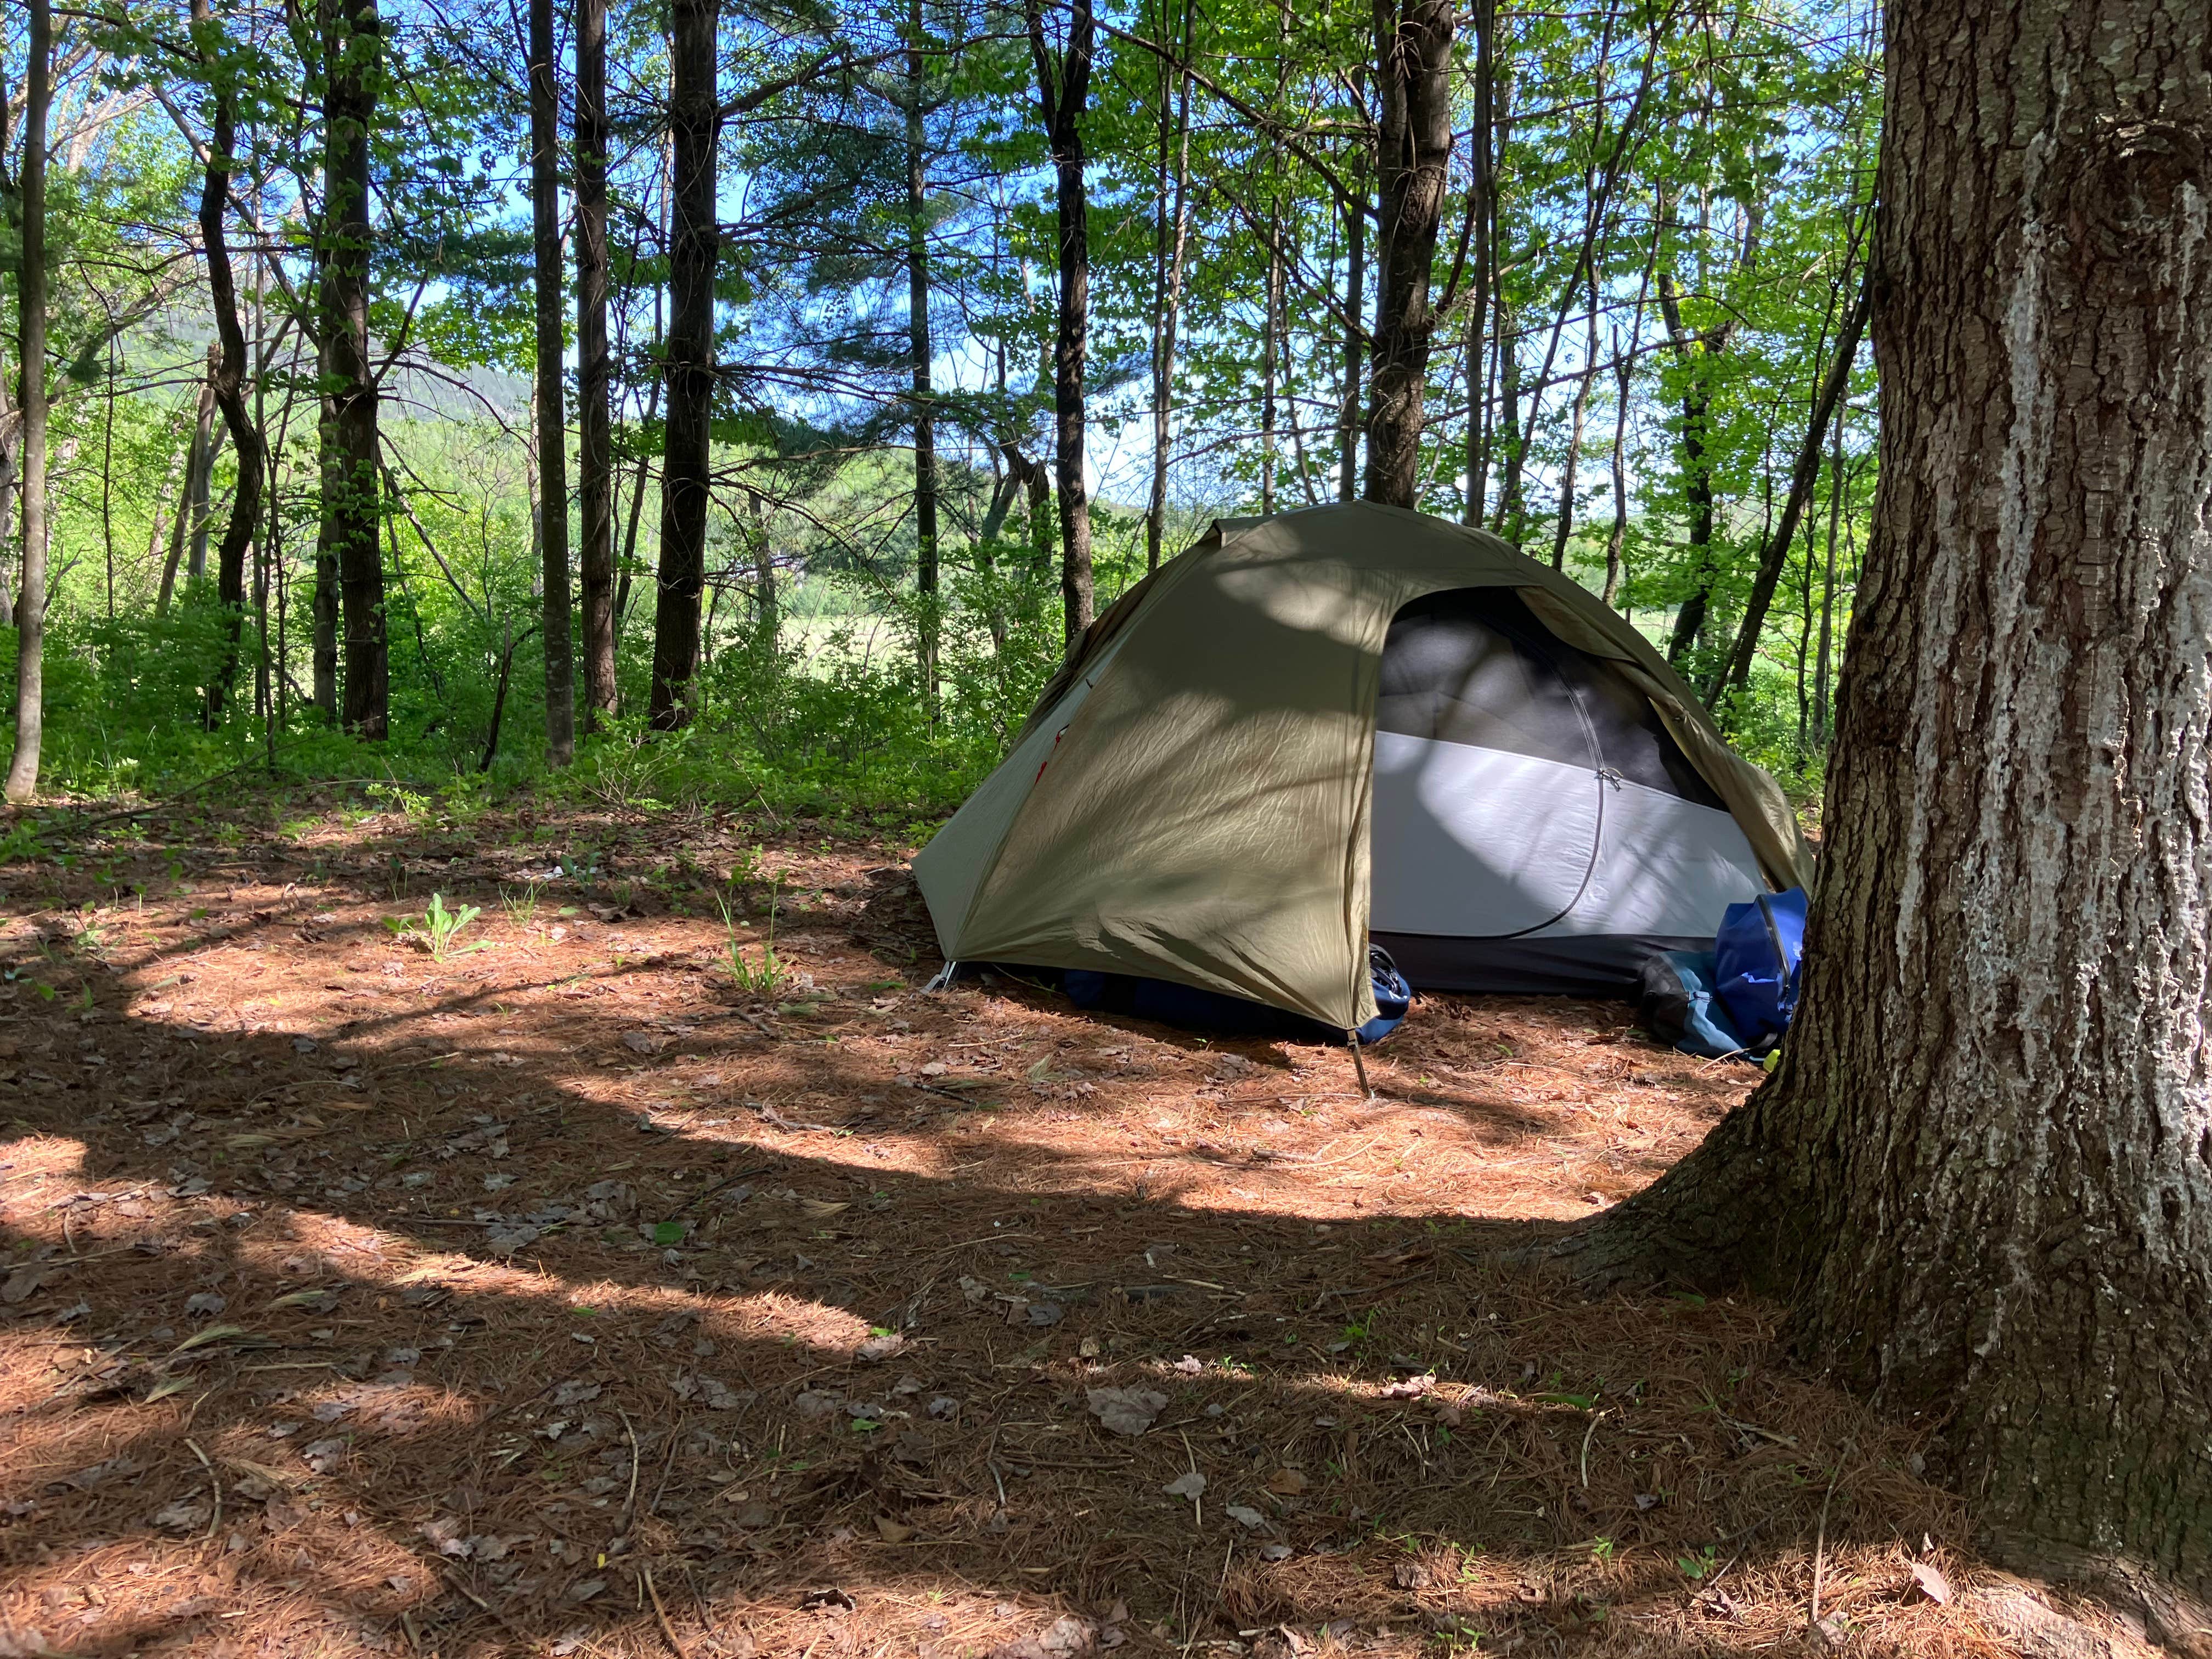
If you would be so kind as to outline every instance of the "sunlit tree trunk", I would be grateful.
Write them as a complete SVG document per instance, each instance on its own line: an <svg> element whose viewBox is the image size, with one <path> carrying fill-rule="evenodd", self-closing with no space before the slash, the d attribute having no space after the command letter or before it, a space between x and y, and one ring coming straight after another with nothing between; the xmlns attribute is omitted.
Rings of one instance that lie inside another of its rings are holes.
<svg viewBox="0 0 2212 1659"><path fill-rule="evenodd" d="M1424 396L1434 322L1431 300L1431 275L1447 185L1452 143L1451 68L1455 23L1452 0L1376 0L1374 11L1381 259L1373 347L1374 369L1364 492L1369 501L1409 507L1419 506L1420 442L1425 423Z"/></svg>
<svg viewBox="0 0 2212 1659"><path fill-rule="evenodd" d="M939 556L939 489L933 380L927 202L927 99L924 19L921 0L909 0L906 60L905 116L910 396L912 406L919 656L925 701L934 711L938 684Z"/></svg>
<svg viewBox="0 0 2212 1659"><path fill-rule="evenodd" d="M43 729L43 645L46 619L47 539L46 194L46 151L51 93L52 27L49 0L28 0L27 53L22 157L18 180L20 264L18 283L22 549L15 611L18 641L14 744L3 791L8 802L24 803L35 794L39 778Z"/></svg>
<svg viewBox="0 0 2212 1659"><path fill-rule="evenodd" d="M565 338L558 155L559 108L552 0L529 0L528 54L535 314L535 413L537 423L545 709L546 759L551 766L565 766L574 758L574 722L563 369Z"/></svg>
<svg viewBox="0 0 2212 1659"><path fill-rule="evenodd" d="M343 730L379 741L388 735L389 670L383 569L379 528L379 390L369 358L370 245L370 143L382 76L381 26L376 0L321 0L327 134L320 327L329 409L320 439L322 505L317 565L334 565L342 611L343 675L340 716Z"/></svg>
<svg viewBox="0 0 2212 1659"><path fill-rule="evenodd" d="M660 544L649 720L655 729L673 730L690 720L698 658L709 483L714 367L714 292L719 247L715 193L716 145L720 126L716 76L719 0L673 0L671 11L673 240L671 259L671 319L665 355L667 390L663 463Z"/></svg>
<svg viewBox="0 0 2212 1659"><path fill-rule="evenodd" d="M1582 1252L1586 1268L1751 1276L1795 1297L1791 1331L1803 1355L1897 1415L1943 1425L1936 1450L2001 1555L2130 1595L2158 1639L2206 1652L2212 1558L2212 258L2206 257L2212 71L2199 0L1921 0L1889 9L1872 328L1883 410L1874 532L1845 659L1801 1012L1776 1075L1672 1174L1601 1223Z"/></svg>
<svg viewBox="0 0 2212 1659"><path fill-rule="evenodd" d="M1158 568L1164 537L1176 339L1181 311L1188 212L1191 78L1188 71L1196 7L1193 0L1183 0L1178 52L1184 71L1171 76L1165 59L1160 61L1156 188L1152 480L1146 516L1146 570Z"/></svg>
<svg viewBox="0 0 2212 1659"><path fill-rule="evenodd" d="M574 138L578 388L579 566L582 633L583 729L588 735L613 716L617 707L614 591L613 529L615 482L611 453L607 167L610 132L605 100L607 51L605 0L577 0Z"/></svg>
<svg viewBox="0 0 2212 1659"><path fill-rule="evenodd" d="M1071 646L1091 622L1094 610L1091 523L1085 461L1086 421L1085 380L1090 323L1088 215L1082 126L1094 56L1096 26L1091 0L1071 0L1063 47L1055 54L1047 43L1042 0L1026 0L1028 30L1039 91L1040 108L1055 173L1059 287L1056 333L1053 354L1057 477L1065 639Z"/></svg>
<svg viewBox="0 0 2212 1659"><path fill-rule="evenodd" d="M240 315L225 226L235 137L237 93L222 33L206 0L191 0L191 21L198 54L210 73L210 142L198 213L219 349L210 365L210 386L212 400L222 414L236 459L236 484L217 556L217 597L228 613L228 640L224 664L208 691L210 724L220 720L234 680L246 611L246 560L260 526L266 464L264 443L246 399L247 349Z"/></svg>

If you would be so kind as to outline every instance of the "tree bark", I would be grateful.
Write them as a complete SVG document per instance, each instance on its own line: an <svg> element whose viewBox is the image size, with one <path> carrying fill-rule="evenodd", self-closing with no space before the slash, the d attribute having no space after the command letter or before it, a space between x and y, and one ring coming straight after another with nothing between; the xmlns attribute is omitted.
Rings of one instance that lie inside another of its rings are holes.
<svg viewBox="0 0 2212 1659"><path fill-rule="evenodd" d="M21 260L18 287L22 552L15 609L18 639L14 744L2 795L10 803L26 803L37 793L43 733L43 644L46 617L47 544L46 185L51 87L52 23L49 0L28 0L27 56L22 161L17 179Z"/></svg>
<svg viewBox="0 0 2212 1659"><path fill-rule="evenodd" d="M720 121L715 79L720 0L673 0L671 11L673 232L670 276L672 313L665 354L666 396L659 559L648 721L657 730L674 730L690 720L699 650L707 519L710 499L711 417L714 380L714 298L720 242L716 213L716 149Z"/></svg>
<svg viewBox="0 0 2212 1659"><path fill-rule="evenodd" d="M1735 1273L1796 1292L1791 1330L1801 1352L1890 1411L1947 1425L1942 1449L2000 1554L2135 1595L2154 1638L2204 1653L2212 1553L2212 1049L2203 1032L2212 988L2212 835L2204 808L2212 697L2212 276L2203 206L2212 188L2212 63L2197 0L1925 0L1889 9L1872 329L1884 403L1875 526L1842 678L1822 879L1811 920L1802 1010L1777 1074L1682 1165L1588 1237L1586 1267Z"/></svg>
<svg viewBox="0 0 2212 1659"><path fill-rule="evenodd" d="M1576 491L1589 398L1596 368L1597 325L1600 307L1598 294L1594 276L1589 292L1589 311L1585 336L1584 360L1576 396L1571 407L1568 441L1561 470L1559 504L1551 563L1554 571L1563 571L1565 550L1573 533Z"/></svg>
<svg viewBox="0 0 2212 1659"><path fill-rule="evenodd" d="M247 349L240 319L232 263L227 244L226 219L235 136L237 96L233 68L224 57L224 37L207 0L192 0L191 15L199 56L210 77L210 143L198 213L220 352L210 364L210 391L224 422L236 459L236 482L230 512L217 552L217 599L228 613L228 639L224 664L209 690L209 724L219 722L235 677L246 606L246 559L260 525L266 463L265 444L246 401Z"/></svg>
<svg viewBox="0 0 2212 1659"><path fill-rule="evenodd" d="M1086 422L1085 380L1089 338L1089 252L1083 120L1093 64L1096 29L1091 0L1071 0L1065 41L1056 58L1047 43L1042 0L1024 0L1029 36L1038 85L1041 114L1054 167L1057 213L1059 289L1054 363L1057 490L1061 539L1061 575L1065 641L1071 647L1094 617L1091 521L1084 462Z"/></svg>
<svg viewBox="0 0 2212 1659"><path fill-rule="evenodd" d="M578 381L578 492L580 540L579 550L584 693L581 720L586 734L596 732L618 711L614 597L615 568L613 532L615 485L611 447L607 169L611 134L606 107L606 0L577 0L574 141Z"/></svg>
<svg viewBox="0 0 2212 1659"><path fill-rule="evenodd" d="M342 609L343 652L342 728L368 740L382 740L388 735L389 672L383 568L379 527L379 390L369 358L371 135L382 77L381 28L376 0L321 0L327 143L320 303L324 376L329 389L328 412L320 436L322 502L317 562L334 564Z"/></svg>
<svg viewBox="0 0 2212 1659"><path fill-rule="evenodd" d="M1489 386L1489 356L1484 349L1484 320L1489 314L1498 201L1494 146L1500 141L1495 121L1495 0L1472 0L1468 19L1474 39L1471 75L1473 88L1472 177L1469 186L1473 264L1465 303L1468 322L1465 356L1468 407L1463 446L1464 471L1461 522L1472 527L1483 523L1488 458L1486 423Z"/></svg>
<svg viewBox="0 0 2212 1659"><path fill-rule="evenodd" d="M209 477L213 465L213 425L216 411L212 382L222 348L216 343L209 351L209 371L197 399L193 426L187 447L177 510L171 526L170 544L156 595L155 616L165 616L171 604L179 569L184 568L188 548L204 532Z"/></svg>
<svg viewBox="0 0 2212 1659"><path fill-rule="evenodd" d="M1263 320L1261 480L1261 510L1263 516L1273 515L1276 504L1279 435L1278 388L1280 360L1279 344L1284 324L1285 267L1282 247L1282 217L1279 201L1271 208Z"/></svg>
<svg viewBox="0 0 2212 1659"><path fill-rule="evenodd" d="M909 0L904 111L907 168L907 257L909 308L909 396L912 403L919 662L926 705L934 714L938 687L939 556L939 486L935 439L930 309L924 24L921 0Z"/></svg>
<svg viewBox="0 0 2212 1659"><path fill-rule="evenodd" d="M1176 91L1170 114L1170 72L1165 59L1160 61L1158 166L1156 188L1154 325L1152 408L1153 453L1146 529L1147 572L1158 568L1164 539L1174 373L1188 222L1189 110L1192 83L1188 71L1195 0L1182 0L1179 57L1184 70L1174 78Z"/></svg>
<svg viewBox="0 0 2212 1659"><path fill-rule="evenodd" d="M539 491L539 548L542 562L542 614L547 764L564 767L574 759L574 718L566 452L564 293L559 190L559 106L552 0L529 0L528 72L536 338L535 380Z"/></svg>
<svg viewBox="0 0 2212 1659"><path fill-rule="evenodd" d="M1424 397L1434 322L1430 300L1431 275L1448 179L1452 137L1450 76L1455 21L1452 0L1375 0L1376 88L1379 112L1376 146L1381 214L1381 268L1374 337L1374 368L1364 493L1369 501L1412 508L1419 505L1419 460L1425 418Z"/></svg>
<svg viewBox="0 0 2212 1659"><path fill-rule="evenodd" d="M1359 441L1363 427L1363 380L1368 337L1365 322L1367 275L1368 162L1372 140L1360 139L1351 173L1352 196L1339 204L1345 221L1346 244L1340 399L1337 412L1338 496L1346 502L1358 495ZM1354 88L1364 86L1364 69L1354 68Z"/></svg>

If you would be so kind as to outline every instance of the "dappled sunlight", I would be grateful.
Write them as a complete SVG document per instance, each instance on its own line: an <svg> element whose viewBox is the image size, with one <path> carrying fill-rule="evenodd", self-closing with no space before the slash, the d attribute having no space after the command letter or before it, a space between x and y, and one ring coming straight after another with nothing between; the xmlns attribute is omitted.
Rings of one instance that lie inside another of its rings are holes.
<svg viewBox="0 0 2212 1659"><path fill-rule="evenodd" d="M1498 1259L1643 1183L1741 1092L1743 1079L1639 1047L1599 1005L1431 1000L1370 1062L1382 1098L1363 1100L1338 1049L1194 1036L1071 1010L1003 975L921 997L910 901L866 848L805 854L808 896L781 911L785 983L745 993L717 968L722 929L637 886L578 923L484 917L485 951L434 963L375 919L410 901L326 884L307 910L321 941L281 921L158 960L141 950L185 900L149 903L57 988L95 1005L84 1023L9 1022L33 1065L0 1198L10 1272L36 1273L0 1329L0 1542L13 1566L0 1613L66 1651L214 1648L234 1631L288 1651L617 1652L788 1653L994 1648L1069 1619L1135 1651L1164 1654L1287 1626L1304 1644L1406 1653L1472 1633L1653 1651L1753 1651L1803 1583L1828 1472L1841 1470L1827 1566L1867 1628L1944 1629L1912 1595L1901 1535L1965 1573L1956 1506L1909 1473L1916 1442L1782 1364L1761 1310L1684 1299L1583 1301ZM1772 1605L1704 1591L1770 1578ZM275 910L245 883L236 908Z"/></svg>

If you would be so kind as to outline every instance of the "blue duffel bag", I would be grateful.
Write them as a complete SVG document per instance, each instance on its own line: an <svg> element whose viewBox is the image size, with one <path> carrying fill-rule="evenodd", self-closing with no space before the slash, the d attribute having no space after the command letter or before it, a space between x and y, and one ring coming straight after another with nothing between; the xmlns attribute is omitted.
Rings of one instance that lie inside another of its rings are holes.
<svg viewBox="0 0 2212 1659"><path fill-rule="evenodd" d="M1747 1047L1761 1052L1776 1045L1787 1030L1796 1011L1808 898L1802 887L1729 906L1716 936L1714 953L1715 990L1734 1029Z"/></svg>

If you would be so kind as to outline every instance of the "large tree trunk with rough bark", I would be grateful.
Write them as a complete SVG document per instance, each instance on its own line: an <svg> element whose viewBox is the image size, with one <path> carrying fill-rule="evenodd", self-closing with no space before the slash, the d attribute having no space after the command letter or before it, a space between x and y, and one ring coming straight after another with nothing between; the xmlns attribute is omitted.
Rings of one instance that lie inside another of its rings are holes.
<svg viewBox="0 0 2212 1659"><path fill-rule="evenodd" d="M690 720L699 653L710 467L711 420L714 386L714 290L719 250L715 191L717 139L720 123L716 83L717 0L675 0L671 11L673 237L670 275L672 313L666 349L667 416L665 427L660 543L649 722L654 729L673 730Z"/></svg>
<svg viewBox="0 0 2212 1659"><path fill-rule="evenodd" d="M320 296L323 366L328 393L320 443L321 513L317 563L335 566L342 611L342 726L362 738L380 741L388 735L389 668L380 519L379 389L369 358L370 246L370 137L382 76L380 21L375 0L323 0L321 16L325 76L326 182Z"/></svg>
<svg viewBox="0 0 2212 1659"><path fill-rule="evenodd" d="M1587 1238L1580 1259L1596 1272L1741 1270L1795 1297L1794 1334L1804 1353L1892 1411L1945 1424L1943 1452L1999 1553L2136 1595L2155 1637L2211 1652L2212 1525L2212 62L2202 0L1919 0L1891 9L1872 322L1884 412L1875 526L1843 676L1822 878L1810 926L1802 1010L1777 1075L1680 1167Z"/></svg>
<svg viewBox="0 0 2212 1659"><path fill-rule="evenodd" d="M606 11L605 0L579 0L576 15L574 136L576 284L577 293L579 569L582 632L583 727L590 734L616 714L617 706L613 551L614 477L611 450L607 162L611 136L606 105Z"/></svg>
<svg viewBox="0 0 2212 1659"><path fill-rule="evenodd" d="M1455 21L1452 0L1376 0L1374 9L1381 267L1373 343L1373 374L1363 493L1367 500L1409 508L1418 507L1419 452L1425 417L1424 396L1434 321L1430 299L1431 274L1453 146L1450 73Z"/></svg>
<svg viewBox="0 0 2212 1659"><path fill-rule="evenodd" d="M1085 380L1090 319L1087 200L1082 127L1095 49L1096 26L1091 0L1072 0L1062 49L1055 54L1047 42L1042 0L1027 0L1027 22L1045 132L1054 165L1057 210L1059 292L1054 359L1055 433L1065 639L1071 647L1094 617L1091 525L1084 460L1086 420Z"/></svg>
<svg viewBox="0 0 2212 1659"><path fill-rule="evenodd" d="M535 376L545 706L546 756L550 766L565 766L574 759L574 726L571 576L568 556L565 397L562 368L565 338L558 153L559 101L552 0L529 0L528 56L536 347Z"/></svg>

